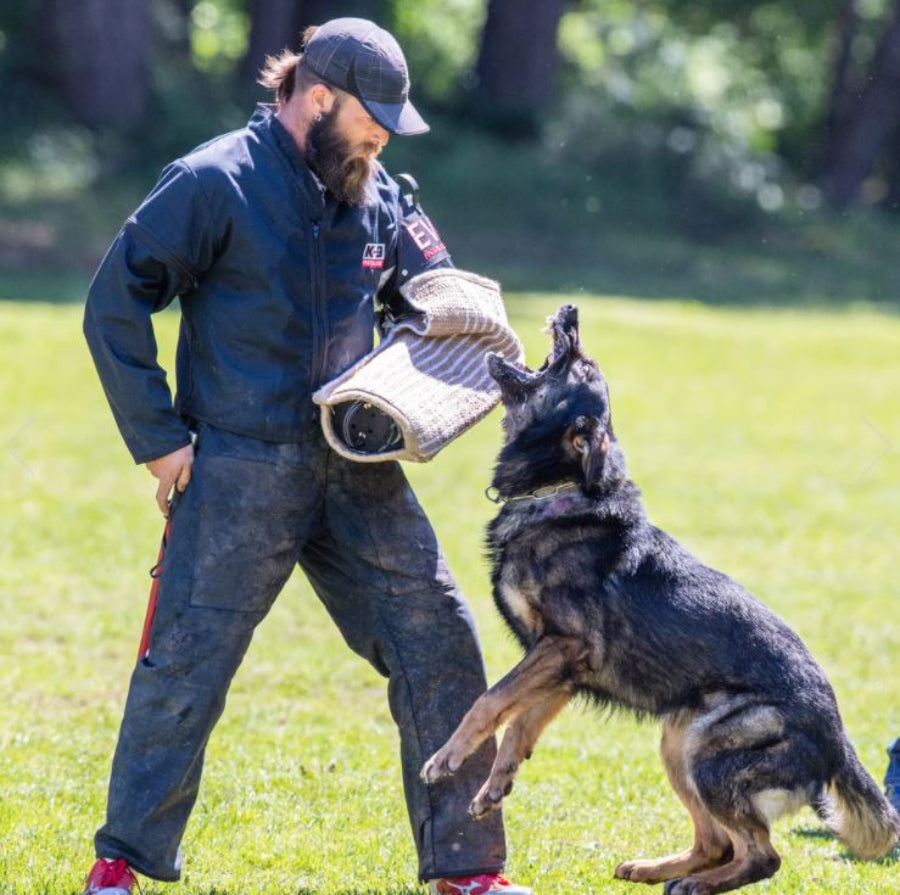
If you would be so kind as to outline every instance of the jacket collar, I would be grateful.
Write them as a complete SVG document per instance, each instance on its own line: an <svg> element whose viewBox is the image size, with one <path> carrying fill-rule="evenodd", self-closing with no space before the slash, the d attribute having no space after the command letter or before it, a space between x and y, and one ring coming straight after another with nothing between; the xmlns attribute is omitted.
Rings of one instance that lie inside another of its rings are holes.
<svg viewBox="0 0 900 895"><path fill-rule="evenodd" d="M273 104L259 103L248 123L248 128L258 134L262 140L272 146L280 157L299 181L303 191L309 199L317 203L321 209L324 205L325 187L308 165L294 139L275 114L276 108Z"/></svg>

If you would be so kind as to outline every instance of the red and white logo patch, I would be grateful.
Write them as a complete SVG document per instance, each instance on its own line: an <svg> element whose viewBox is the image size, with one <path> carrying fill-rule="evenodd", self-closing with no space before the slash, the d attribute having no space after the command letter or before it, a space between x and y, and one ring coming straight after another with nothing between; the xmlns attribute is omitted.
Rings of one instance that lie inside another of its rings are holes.
<svg viewBox="0 0 900 895"><path fill-rule="evenodd" d="M381 243L370 243L365 246L362 258L361 264L363 268L380 269L384 268L385 256L385 244Z"/></svg>
<svg viewBox="0 0 900 895"><path fill-rule="evenodd" d="M420 213L404 221L404 226L411 237L414 243L421 252L424 260L429 261L436 256L446 252L446 247L433 224L426 215Z"/></svg>

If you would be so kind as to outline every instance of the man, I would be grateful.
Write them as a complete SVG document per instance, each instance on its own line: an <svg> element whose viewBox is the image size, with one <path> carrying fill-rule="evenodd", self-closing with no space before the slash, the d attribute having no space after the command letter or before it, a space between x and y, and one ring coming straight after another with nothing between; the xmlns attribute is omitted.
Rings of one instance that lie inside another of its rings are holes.
<svg viewBox="0 0 900 895"><path fill-rule="evenodd" d="M900 813L900 738L897 738L888 749L888 753L889 761L884 780L885 790L887 797L896 810Z"/></svg>
<svg viewBox="0 0 900 895"><path fill-rule="evenodd" d="M486 683L471 617L428 523L396 463L352 464L326 447L311 393L372 350L375 299L396 310L398 286L416 273L451 261L416 205L406 200L375 159L392 134L420 134L428 128L408 99L408 75L402 51L392 36L364 19L338 19L306 32L303 56L286 53L269 61L260 81L276 91L277 106L259 108L245 128L211 141L166 168L155 188L117 236L92 283L85 312L85 334L120 431L130 451L158 479L156 502L172 521L148 648L133 673L111 775L106 823L95 835L97 859L84 892L126 895L136 886L136 872L164 882L180 878L180 842L198 791L206 742L224 706L226 690L259 624L298 562L350 646L389 679L388 698L400 732L404 787L418 855L420 879L437 892L528 894L499 875L506 857L501 820L469 821L466 808L493 761L493 745L483 750L450 785L426 788L417 775L425 759L444 742ZM157 360L150 315L167 305L180 294L182 312L175 405Z"/></svg>

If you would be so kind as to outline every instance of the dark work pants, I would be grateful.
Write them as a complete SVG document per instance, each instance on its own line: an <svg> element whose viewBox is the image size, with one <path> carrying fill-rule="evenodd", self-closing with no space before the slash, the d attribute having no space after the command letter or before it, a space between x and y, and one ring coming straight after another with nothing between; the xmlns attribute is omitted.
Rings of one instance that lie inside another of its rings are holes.
<svg viewBox="0 0 900 895"><path fill-rule="evenodd" d="M255 631L298 562L349 645L387 678L390 709L399 730L405 795L418 854L420 880L501 870L506 856L500 816L476 822L468 818L467 805L488 774L496 750L488 743L450 780L427 788L417 775L424 761L444 743L486 684L472 618L453 580L428 522L397 463L358 464L343 460L327 447L317 425L300 445L265 443L202 425L192 479L176 510L162 572L148 658L139 662L133 674L111 774L106 824L95 835L97 856L126 859L134 869L156 880L176 881L180 873L180 842L197 795L208 738L224 707L227 690Z"/></svg>

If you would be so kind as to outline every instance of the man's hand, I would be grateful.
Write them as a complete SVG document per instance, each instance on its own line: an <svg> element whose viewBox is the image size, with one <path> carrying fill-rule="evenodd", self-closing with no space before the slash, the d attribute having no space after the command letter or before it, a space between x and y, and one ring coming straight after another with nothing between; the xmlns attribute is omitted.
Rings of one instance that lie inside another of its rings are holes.
<svg viewBox="0 0 900 895"><path fill-rule="evenodd" d="M159 483L156 494L156 500L160 510L164 516L168 517L168 500L174 486L180 493L185 490L191 478L192 467L194 460L194 450L192 445L187 445L171 453L146 463L146 467Z"/></svg>

